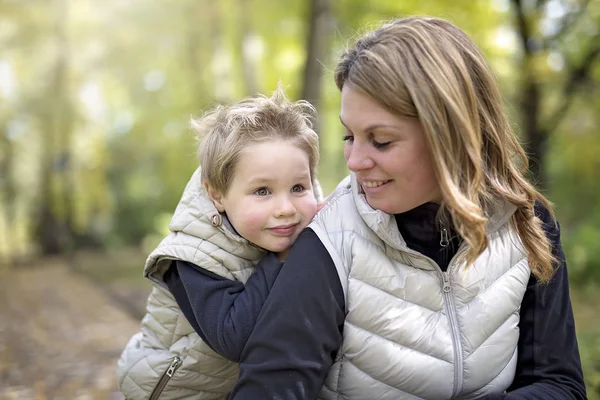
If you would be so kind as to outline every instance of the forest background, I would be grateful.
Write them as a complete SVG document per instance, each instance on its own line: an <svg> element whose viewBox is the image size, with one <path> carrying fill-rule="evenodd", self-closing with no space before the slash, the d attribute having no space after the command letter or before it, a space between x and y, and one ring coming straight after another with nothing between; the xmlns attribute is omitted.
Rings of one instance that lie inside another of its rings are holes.
<svg viewBox="0 0 600 400"><path fill-rule="evenodd" d="M188 121L218 103L229 103L250 95L272 92L281 80L291 98L311 100L318 108L322 159L318 175L327 194L347 172L342 153L342 130L338 118L340 98L331 73L339 56L357 34L393 17L424 14L447 18L466 30L485 52L498 75L509 111L531 158L531 177L556 206L569 268L581 353L591 400L600 398L600 314L596 311L600 296L600 191L596 189L600 167L600 0L342 0L70 0L0 0L0 264L9 272L32 266L42 270L48 260L64 260L69 267L110 292L134 320L141 315L149 285L140 277L145 256L168 231L168 223L184 187L197 165L195 143Z"/></svg>

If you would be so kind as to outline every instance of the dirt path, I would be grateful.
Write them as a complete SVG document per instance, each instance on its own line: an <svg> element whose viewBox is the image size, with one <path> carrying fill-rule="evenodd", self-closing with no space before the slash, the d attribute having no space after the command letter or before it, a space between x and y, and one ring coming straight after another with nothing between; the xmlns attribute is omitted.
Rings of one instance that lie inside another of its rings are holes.
<svg viewBox="0 0 600 400"><path fill-rule="evenodd" d="M0 271L0 399L119 399L123 397L116 392L115 365L122 349L131 335L137 331L139 322L130 317L111 300L104 291L82 276L72 272L59 260L51 260L35 267L22 267L8 271Z"/></svg>

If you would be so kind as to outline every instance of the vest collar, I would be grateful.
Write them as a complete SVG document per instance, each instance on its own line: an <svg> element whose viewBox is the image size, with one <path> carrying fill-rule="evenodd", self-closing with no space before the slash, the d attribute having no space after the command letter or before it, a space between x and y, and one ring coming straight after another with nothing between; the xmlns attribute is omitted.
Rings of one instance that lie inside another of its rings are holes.
<svg viewBox="0 0 600 400"><path fill-rule="evenodd" d="M350 173L351 189L355 204L359 213L364 221L375 234L387 244L395 248L402 250L407 250L406 242L399 231L395 216L373 208L368 203L365 195L360 186L354 173ZM493 211L492 215L488 220L486 231L489 235L493 233L507 223L516 210L516 206L506 201L500 200L493 207ZM432 224L436 222L437 207L433 204L423 209L424 217ZM435 215L426 215L430 213Z"/></svg>

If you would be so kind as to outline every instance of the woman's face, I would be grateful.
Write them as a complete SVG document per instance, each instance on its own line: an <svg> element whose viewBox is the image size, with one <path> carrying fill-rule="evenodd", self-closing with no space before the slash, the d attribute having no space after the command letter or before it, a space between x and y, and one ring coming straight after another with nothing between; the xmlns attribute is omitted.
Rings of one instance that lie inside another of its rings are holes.
<svg viewBox="0 0 600 400"><path fill-rule="evenodd" d="M427 202L441 202L441 196L439 186L435 177L431 160L431 154L421 125L418 119L398 116L390 112L369 96L353 89L347 85L342 88L340 119L346 130L344 153L348 167L355 174L366 196L367 201L371 207L392 214L403 213Z"/></svg>

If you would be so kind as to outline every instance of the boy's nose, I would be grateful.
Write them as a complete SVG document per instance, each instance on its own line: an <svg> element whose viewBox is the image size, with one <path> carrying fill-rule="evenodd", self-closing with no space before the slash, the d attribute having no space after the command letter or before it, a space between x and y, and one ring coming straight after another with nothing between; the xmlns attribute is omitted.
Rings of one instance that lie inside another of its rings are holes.
<svg viewBox="0 0 600 400"><path fill-rule="evenodd" d="M293 203L289 197L287 196L282 196L278 202L276 211L276 215L279 216L286 216L293 215L296 213L296 209Z"/></svg>

